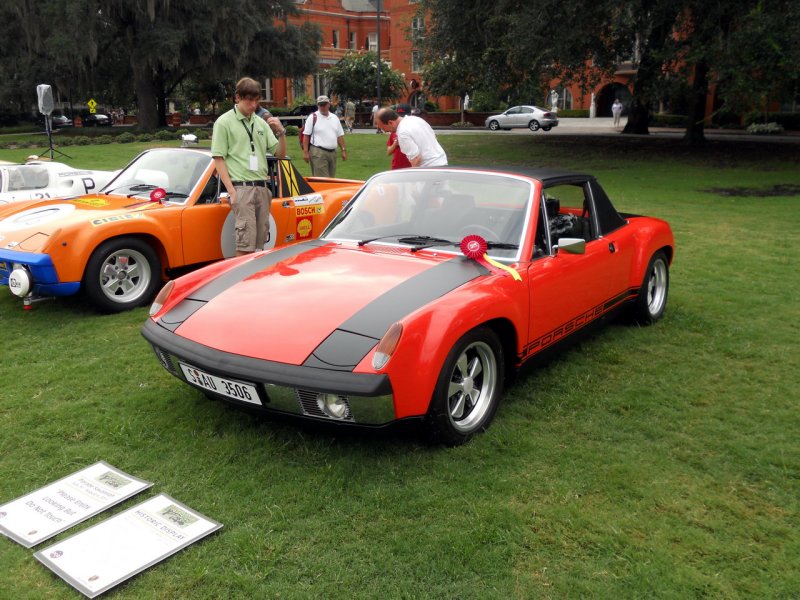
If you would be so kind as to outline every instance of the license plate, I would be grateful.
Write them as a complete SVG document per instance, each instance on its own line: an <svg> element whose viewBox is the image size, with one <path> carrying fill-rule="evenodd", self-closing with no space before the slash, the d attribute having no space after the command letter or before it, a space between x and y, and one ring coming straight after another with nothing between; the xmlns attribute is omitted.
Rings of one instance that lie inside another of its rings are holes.
<svg viewBox="0 0 800 600"><path fill-rule="evenodd" d="M183 363L179 363L187 382L203 389L240 401L260 405L262 404L257 391L254 385L240 381L219 377L205 372L195 367Z"/></svg>

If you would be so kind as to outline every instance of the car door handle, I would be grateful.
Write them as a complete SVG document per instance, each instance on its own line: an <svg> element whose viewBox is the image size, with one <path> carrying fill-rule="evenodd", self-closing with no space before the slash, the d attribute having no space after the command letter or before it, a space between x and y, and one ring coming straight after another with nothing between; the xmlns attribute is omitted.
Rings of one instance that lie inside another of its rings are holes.
<svg viewBox="0 0 800 600"><path fill-rule="evenodd" d="M614 242L611 242L608 244L609 252L612 253L612 254L616 252L616 248Z"/></svg>

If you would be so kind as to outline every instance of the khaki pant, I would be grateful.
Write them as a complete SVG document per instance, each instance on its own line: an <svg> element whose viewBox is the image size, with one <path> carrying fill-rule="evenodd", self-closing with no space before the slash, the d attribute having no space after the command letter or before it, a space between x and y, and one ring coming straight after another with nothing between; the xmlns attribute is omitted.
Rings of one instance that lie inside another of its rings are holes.
<svg viewBox="0 0 800 600"><path fill-rule="evenodd" d="M328 177L335 177L336 169L336 150L328 151L315 146L310 146L309 151L311 171L313 176Z"/></svg>
<svg viewBox="0 0 800 600"><path fill-rule="evenodd" d="M271 201L271 192L265 187L243 187L236 187L236 197L231 207L235 220L235 247L238 252L252 252L263 249L269 229L269 213Z"/></svg>

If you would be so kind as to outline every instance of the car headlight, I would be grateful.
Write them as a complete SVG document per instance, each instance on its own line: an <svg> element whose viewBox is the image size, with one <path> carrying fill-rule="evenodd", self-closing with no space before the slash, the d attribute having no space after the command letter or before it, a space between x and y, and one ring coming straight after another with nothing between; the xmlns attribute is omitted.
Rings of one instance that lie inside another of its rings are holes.
<svg viewBox="0 0 800 600"><path fill-rule="evenodd" d="M174 281L170 280L161 290L156 297L149 310L149 315L152 317L159 312L167 300L174 288Z"/></svg>
<svg viewBox="0 0 800 600"><path fill-rule="evenodd" d="M401 323L394 323L387 331L378 344L372 359L372 367L376 370L382 369L388 362L396 349L403 330Z"/></svg>
<svg viewBox="0 0 800 600"><path fill-rule="evenodd" d="M328 416L334 419L341 420L347 418L349 415L349 406L346 399L338 395L330 393L323 393L318 395L317 399L317 403L320 409L324 413Z"/></svg>
<svg viewBox="0 0 800 600"><path fill-rule="evenodd" d="M13 269L9 276L8 285L11 292L18 297L24 297L29 293L33 286L33 277L28 269L18 264L14 264Z"/></svg>

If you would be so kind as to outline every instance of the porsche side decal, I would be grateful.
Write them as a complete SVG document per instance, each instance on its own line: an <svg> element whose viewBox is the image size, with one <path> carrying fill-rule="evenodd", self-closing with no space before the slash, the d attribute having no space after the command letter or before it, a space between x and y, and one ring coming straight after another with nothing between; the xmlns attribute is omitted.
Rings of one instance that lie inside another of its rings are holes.
<svg viewBox="0 0 800 600"><path fill-rule="evenodd" d="M490 273L486 268L473 261L459 256L424 271L389 290L364 307L343 323L325 340L312 353L304 362L304 366L324 366L328 368L335 364L343 369L352 370L381 338L392 324L421 307L478 277ZM368 344L364 341L369 339L374 341ZM337 343L330 343L334 338Z"/></svg>
<svg viewBox="0 0 800 600"><path fill-rule="evenodd" d="M630 289L594 307L587 310L540 337L531 341L526 347L522 358L527 358L564 338L602 316L622 302L630 299L636 296L638 288L630 288Z"/></svg>

